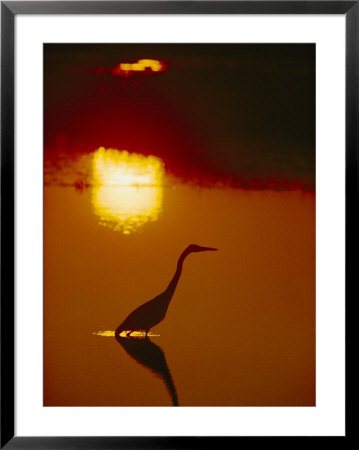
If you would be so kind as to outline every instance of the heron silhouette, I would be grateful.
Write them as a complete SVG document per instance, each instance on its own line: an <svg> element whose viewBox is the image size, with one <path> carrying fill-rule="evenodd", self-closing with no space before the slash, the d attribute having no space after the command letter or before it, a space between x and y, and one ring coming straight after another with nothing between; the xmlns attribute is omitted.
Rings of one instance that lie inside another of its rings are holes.
<svg viewBox="0 0 359 450"><path fill-rule="evenodd" d="M186 257L191 253L206 251L216 251L216 248L199 246L200 245L191 244L183 251L178 260L177 264L177 268L173 277L165 291L137 308L132 312L127 317L116 330L115 336L119 336L121 332L125 332L125 336L129 338L133 331L143 331L147 337L149 330L163 320L166 314L170 302L172 298L181 275L183 263Z"/></svg>

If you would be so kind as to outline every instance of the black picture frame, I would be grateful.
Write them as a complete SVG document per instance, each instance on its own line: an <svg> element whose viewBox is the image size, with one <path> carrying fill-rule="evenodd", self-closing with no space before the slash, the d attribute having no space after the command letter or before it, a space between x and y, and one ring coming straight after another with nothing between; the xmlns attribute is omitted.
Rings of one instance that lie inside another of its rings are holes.
<svg viewBox="0 0 359 450"><path fill-rule="evenodd" d="M251 437L92 437L27 437L14 435L15 410L14 403L14 285L15 281L14 264L14 158L15 154L14 141L14 67L15 49L14 45L15 17L19 14L302 14L330 14L345 15L346 25L346 208L345 216L346 222L346 401L346 434L340 439L348 439L353 435L349 412L350 408L350 398L348 394L350 383L349 345L352 337L349 324L350 306L354 301L357 273L356 258L358 246L358 207L359 103L359 1L332 1L111 1L25 1L1 1L1 77L2 81L1 100L1 282L1 448L12 449L102 449L137 448L141 449L178 448L208 448L212 446L236 446ZM283 440L293 439L277 436Z"/></svg>

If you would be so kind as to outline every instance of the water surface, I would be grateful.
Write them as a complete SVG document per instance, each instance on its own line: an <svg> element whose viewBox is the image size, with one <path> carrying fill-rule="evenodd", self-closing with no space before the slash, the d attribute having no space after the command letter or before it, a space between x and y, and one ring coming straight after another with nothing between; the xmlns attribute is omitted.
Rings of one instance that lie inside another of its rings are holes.
<svg viewBox="0 0 359 450"><path fill-rule="evenodd" d="M44 405L49 406L170 406L177 403L181 406L313 406L315 402L315 195L301 190L254 190L225 187L202 187L174 180L158 167L135 173L137 177L145 177L155 169L155 178L126 183L104 182L100 171L96 182L87 174L94 173L95 156L82 159L82 172L78 165L67 172L61 167L61 183L55 176L59 171L48 169L45 176L44 205L45 217L44 320ZM191 243L219 248L219 252L203 252L189 255L185 261L182 275L164 321L152 329L153 337L120 341L115 339L114 330L133 309L162 292L167 286L174 273L179 255ZM111 174L111 166L104 167Z"/></svg>

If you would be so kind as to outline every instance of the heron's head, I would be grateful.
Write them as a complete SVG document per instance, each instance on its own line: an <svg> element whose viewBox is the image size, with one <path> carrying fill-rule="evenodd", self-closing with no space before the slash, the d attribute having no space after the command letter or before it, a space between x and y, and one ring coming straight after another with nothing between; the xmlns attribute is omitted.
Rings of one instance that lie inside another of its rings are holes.
<svg viewBox="0 0 359 450"><path fill-rule="evenodd" d="M190 253L194 252L209 251L217 251L218 249L216 248L200 246L195 244L192 244L187 247L187 252Z"/></svg>

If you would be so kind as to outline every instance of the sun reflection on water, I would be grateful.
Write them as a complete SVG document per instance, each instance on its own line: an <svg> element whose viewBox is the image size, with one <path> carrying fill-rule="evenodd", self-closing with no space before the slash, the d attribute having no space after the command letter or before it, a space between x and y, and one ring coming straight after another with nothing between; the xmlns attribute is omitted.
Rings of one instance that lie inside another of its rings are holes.
<svg viewBox="0 0 359 450"><path fill-rule="evenodd" d="M164 167L162 162L159 158L152 156L146 157L142 155L114 149L106 149L102 147L94 152L92 166L93 173L92 192L92 202L94 213L98 216L100 224L125 234L131 234L147 223L157 221L162 211L163 195L163 189L162 185L164 173Z"/></svg>

